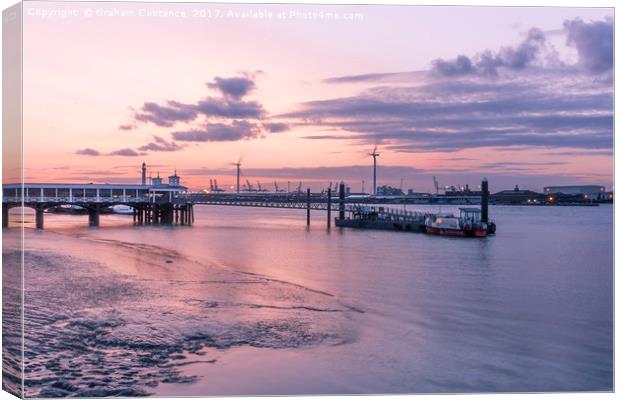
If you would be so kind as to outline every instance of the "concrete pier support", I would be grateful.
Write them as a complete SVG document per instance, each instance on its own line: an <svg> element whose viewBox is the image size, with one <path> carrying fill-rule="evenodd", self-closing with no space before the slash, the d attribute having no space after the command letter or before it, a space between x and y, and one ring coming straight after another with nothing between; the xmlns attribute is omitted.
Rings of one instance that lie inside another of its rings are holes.
<svg viewBox="0 0 620 400"><path fill-rule="evenodd" d="M331 186L327 191L327 229L329 230L331 227L331 194L332 196Z"/></svg>
<svg viewBox="0 0 620 400"><path fill-rule="evenodd" d="M153 215L152 219L153 224L159 224L160 220L160 209L159 205L155 204L153 206Z"/></svg>
<svg viewBox="0 0 620 400"><path fill-rule="evenodd" d="M174 222L174 206L170 204L166 204L166 205L160 207L160 210L161 216L160 220L162 224L173 224Z"/></svg>
<svg viewBox="0 0 620 400"><path fill-rule="evenodd" d="M9 208L3 205L2 208L2 227L4 228L8 228L9 220Z"/></svg>
<svg viewBox="0 0 620 400"><path fill-rule="evenodd" d="M89 215L89 226L94 227L99 227L100 211L98 208L92 208L94 209L89 209L88 213Z"/></svg>
<svg viewBox="0 0 620 400"><path fill-rule="evenodd" d="M35 223L36 229L38 229L42 230L44 227L44 209L42 208L37 207L35 210Z"/></svg>

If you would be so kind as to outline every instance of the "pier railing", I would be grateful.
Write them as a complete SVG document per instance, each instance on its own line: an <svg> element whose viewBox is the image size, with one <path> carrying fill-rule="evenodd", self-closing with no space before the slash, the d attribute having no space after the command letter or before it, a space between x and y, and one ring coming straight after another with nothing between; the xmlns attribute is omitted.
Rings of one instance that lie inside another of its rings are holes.
<svg viewBox="0 0 620 400"><path fill-rule="evenodd" d="M143 203L152 201L149 196L110 196L106 197L96 196L92 197L64 196L3 196L3 202L12 203L21 203L22 201L25 203L99 203Z"/></svg>
<svg viewBox="0 0 620 400"><path fill-rule="evenodd" d="M348 211L352 213L354 218L357 217L366 217L371 214L376 214L377 218L384 220L402 222L416 222L423 221L429 214L427 213L391 208L362 205L354 205L349 207Z"/></svg>
<svg viewBox="0 0 620 400"><path fill-rule="evenodd" d="M328 204L333 211L338 210L338 199L332 197L331 201L328 201L327 197L319 194L303 195L217 195L194 193L177 195L173 199L173 203L188 203L198 205L216 205L229 206L252 207L279 208L300 209L327 210Z"/></svg>

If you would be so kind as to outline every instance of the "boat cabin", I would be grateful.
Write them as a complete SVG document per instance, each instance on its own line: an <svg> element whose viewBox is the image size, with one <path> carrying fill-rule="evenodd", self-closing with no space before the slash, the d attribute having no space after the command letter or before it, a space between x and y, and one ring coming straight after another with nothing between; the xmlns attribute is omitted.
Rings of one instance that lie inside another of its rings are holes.
<svg viewBox="0 0 620 400"><path fill-rule="evenodd" d="M460 220L466 223L474 224L482 222L481 221L481 210L477 208L471 208L467 207L469 208L460 208Z"/></svg>

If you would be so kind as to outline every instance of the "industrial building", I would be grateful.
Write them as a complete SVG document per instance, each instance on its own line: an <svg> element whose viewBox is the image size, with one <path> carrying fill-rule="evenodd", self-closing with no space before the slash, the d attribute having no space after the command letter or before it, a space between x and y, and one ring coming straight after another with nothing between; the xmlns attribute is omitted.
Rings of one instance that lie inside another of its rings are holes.
<svg viewBox="0 0 620 400"><path fill-rule="evenodd" d="M545 199L544 195L533 191L527 190L522 190L517 186L512 190L507 190L501 191L491 195L491 200L493 204L511 205L518 204L539 204L543 203Z"/></svg>
<svg viewBox="0 0 620 400"><path fill-rule="evenodd" d="M603 200L605 196L605 186L593 185L574 185L570 186L552 186L544 187L544 191L545 195L558 195L560 194L572 196L582 196L585 198Z"/></svg>

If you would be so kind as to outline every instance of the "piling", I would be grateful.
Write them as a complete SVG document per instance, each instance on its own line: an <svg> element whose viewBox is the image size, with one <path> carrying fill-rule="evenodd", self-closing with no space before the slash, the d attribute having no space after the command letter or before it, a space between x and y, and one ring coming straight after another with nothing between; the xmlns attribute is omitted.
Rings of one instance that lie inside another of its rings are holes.
<svg viewBox="0 0 620 400"><path fill-rule="evenodd" d="M310 224L310 190L308 187L307 192L307 226L311 225Z"/></svg>
<svg viewBox="0 0 620 400"><path fill-rule="evenodd" d="M9 216L9 209L7 206L3 205L2 206L2 227L4 228L8 228Z"/></svg>
<svg viewBox="0 0 620 400"><path fill-rule="evenodd" d="M160 208L158 204L154 204L153 207L153 223L155 224L159 224L160 222Z"/></svg>
<svg viewBox="0 0 620 400"><path fill-rule="evenodd" d="M486 177L482 180L481 189L481 221L488 224L489 218L488 212L489 200L489 195L488 182Z"/></svg>
<svg viewBox="0 0 620 400"><path fill-rule="evenodd" d="M344 202L345 198L345 186L344 182L341 182L339 186L339 219L344 221L345 217L345 206Z"/></svg>
<svg viewBox="0 0 620 400"><path fill-rule="evenodd" d="M94 209L90 209L88 210L89 218L89 226L94 227L100 226L99 225L99 210L95 208Z"/></svg>
<svg viewBox="0 0 620 400"><path fill-rule="evenodd" d="M329 230L331 227L331 186L327 191L327 229Z"/></svg>
<svg viewBox="0 0 620 400"><path fill-rule="evenodd" d="M44 227L44 212L43 208L36 207L35 211L36 215L35 214L35 219L36 229L38 229L42 230Z"/></svg>

